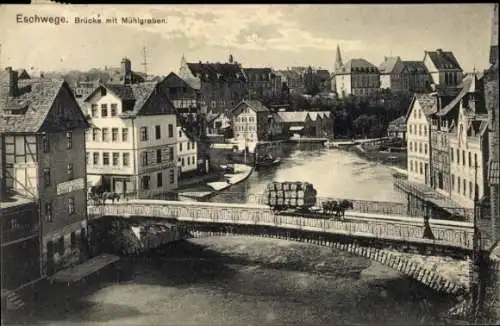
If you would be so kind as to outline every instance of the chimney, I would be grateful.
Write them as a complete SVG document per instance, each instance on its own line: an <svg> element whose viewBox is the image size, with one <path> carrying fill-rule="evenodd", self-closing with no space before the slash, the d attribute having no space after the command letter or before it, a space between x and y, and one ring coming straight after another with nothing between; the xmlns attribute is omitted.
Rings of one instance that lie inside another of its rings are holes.
<svg viewBox="0 0 500 326"><path fill-rule="evenodd" d="M121 72L123 76L124 85L125 84L130 84L131 82L131 61L127 58L126 57L122 59L121 64Z"/></svg>
<svg viewBox="0 0 500 326"><path fill-rule="evenodd" d="M2 79L0 83L1 85L3 95L5 95L13 97L17 95L18 93L18 73L11 68L13 67L6 67L5 69L6 73L2 75Z"/></svg>
<svg viewBox="0 0 500 326"><path fill-rule="evenodd" d="M440 49L440 48L436 50L436 52L441 53L443 52L442 49Z"/></svg>

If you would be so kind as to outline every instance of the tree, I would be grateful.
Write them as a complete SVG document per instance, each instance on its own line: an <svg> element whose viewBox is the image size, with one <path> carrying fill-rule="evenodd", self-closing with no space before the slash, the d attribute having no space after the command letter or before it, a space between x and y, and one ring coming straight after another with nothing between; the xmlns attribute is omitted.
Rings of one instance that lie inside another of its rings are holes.
<svg viewBox="0 0 500 326"><path fill-rule="evenodd" d="M353 125L355 129L359 132L365 137L367 136L367 132L376 122L377 124L377 117L373 115L367 116L369 115L364 114L362 115L361 115L353 121Z"/></svg>

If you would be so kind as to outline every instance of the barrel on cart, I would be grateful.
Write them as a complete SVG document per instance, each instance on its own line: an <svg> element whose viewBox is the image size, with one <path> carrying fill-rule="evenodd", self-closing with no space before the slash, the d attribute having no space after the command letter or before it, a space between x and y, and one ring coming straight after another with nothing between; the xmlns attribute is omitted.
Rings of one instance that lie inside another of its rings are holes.
<svg viewBox="0 0 500 326"><path fill-rule="evenodd" d="M264 195L266 204L276 211L282 211L290 209L294 209L300 211L308 211L316 205L317 197L317 192L312 184L307 182L272 182L267 185Z"/></svg>

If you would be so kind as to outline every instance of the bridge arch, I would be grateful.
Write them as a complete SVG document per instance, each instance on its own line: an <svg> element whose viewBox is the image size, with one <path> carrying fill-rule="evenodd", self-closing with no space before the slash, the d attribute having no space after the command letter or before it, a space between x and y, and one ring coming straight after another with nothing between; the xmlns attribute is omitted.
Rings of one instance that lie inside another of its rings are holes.
<svg viewBox="0 0 500 326"><path fill-rule="evenodd" d="M364 245L356 241L344 241L347 239L329 239L329 237L318 235L307 235L287 230L276 230L268 229L265 233L261 230L249 228L244 230L237 227L226 226L222 228L208 228L203 225L183 225L182 228L185 233L187 238L200 238L230 236L248 236L262 238L271 238L311 244L341 250L370 260L381 264L397 271L402 274L418 281L436 291L456 296L467 295L470 289L464 283L452 281L445 278L435 271L421 264L406 257L382 248Z"/></svg>

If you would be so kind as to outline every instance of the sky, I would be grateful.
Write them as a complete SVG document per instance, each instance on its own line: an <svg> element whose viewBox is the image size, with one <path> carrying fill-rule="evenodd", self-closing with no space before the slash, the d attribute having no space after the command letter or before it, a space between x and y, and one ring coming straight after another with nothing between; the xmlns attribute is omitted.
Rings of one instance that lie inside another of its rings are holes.
<svg viewBox="0 0 500 326"><path fill-rule="evenodd" d="M144 46L146 51L148 73L166 75L172 71L178 71L182 54L190 62L226 62L230 53L244 67L272 67L279 70L294 66L313 66L333 70L337 44L341 49L343 59L364 58L378 66L386 56L399 56L404 60L423 60L425 50L443 49L453 51L464 71L487 69L491 34L492 4L450 4L428 5L177 5L145 6L120 5L109 6L87 5L0 5L0 66L26 69L34 73L44 71L87 70L93 68L118 67L123 56L131 59L133 71L144 71ZM98 13L102 17L117 17L166 18L166 23L153 25L96 24L74 24L74 17L95 17ZM18 14L26 16L62 16L69 20L68 24L25 24L15 22Z"/></svg>

